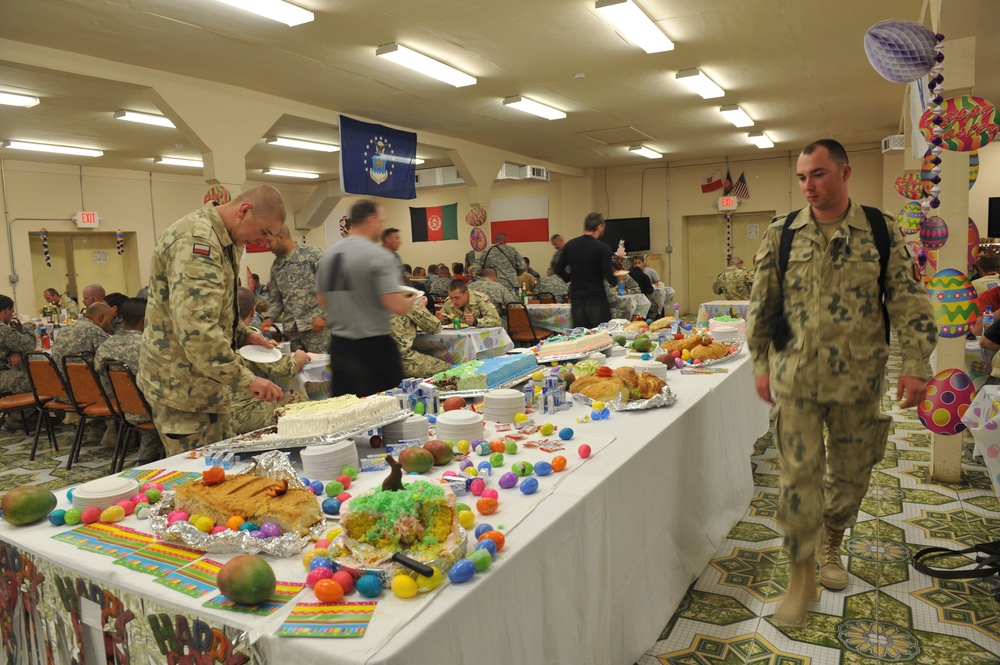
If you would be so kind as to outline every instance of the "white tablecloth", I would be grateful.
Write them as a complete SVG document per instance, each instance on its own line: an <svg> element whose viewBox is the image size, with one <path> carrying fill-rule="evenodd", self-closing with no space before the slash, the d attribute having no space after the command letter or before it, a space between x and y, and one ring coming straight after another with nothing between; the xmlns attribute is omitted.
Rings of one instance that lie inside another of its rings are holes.
<svg viewBox="0 0 1000 665"><path fill-rule="evenodd" d="M141 597L164 616L175 611L247 632L256 662L279 663L467 663L508 665L515 662L631 664L653 643L686 591L744 511L754 491L749 456L754 440L767 429L767 408L754 394L751 362L745 353L727 364L729 374L689 376L668 375L679 402L672 407L645 412L614 413L609 420L578 425L574 420L588 412L582 405L535 421L573 427L577 433L566 453L572 467L508 534L507 547L491 568L464 585L448 585L425 597L407 601L383 593L364 638L339 640L276 638L271 635L295 601L268 618L243 615L202 607L205 598L194 600L153 584L150 577L110 563L110 558L53 541L50 536L67 529L42 524L19 528L0 522L0 538L34 556L93 580L127 598ZM279 580L302 581L306 576L297 557L271 561ZM576 446L589 439L604 446L583 463L576 455ZM203 468L198 461L173 458L154 466L192 470ZM380 483L382 479L363 475L352 493ZM296 598L300 602L316 602L307 589ZM478 520L503 524L503 513ZM60 507L68 507L64 491L59 491ZM232 555L209 555L224 562ZM143 522L125 522L142 530ZM363 600L355 594L346 600Z"/></svg>
<svg viewBox="0 0 1000 665"><path fill-rule="evenodd" d="M514 344L506 330L500 326L493 328L466 328L459 330L443 328L439 333L431 334L422 333L418 334L413 344L414 350L443 359L453 365L462 363L475 359L483 359L502 355L514 348Z"/></svg>
<svg viewBox="0 0 1000 665"><path fill-rule="evenodd" d="M1000 385L988 385L981 388L962 419L972 434L975 441L974 455L982 457L988 469L995 493L1000 497Z"/></svg>

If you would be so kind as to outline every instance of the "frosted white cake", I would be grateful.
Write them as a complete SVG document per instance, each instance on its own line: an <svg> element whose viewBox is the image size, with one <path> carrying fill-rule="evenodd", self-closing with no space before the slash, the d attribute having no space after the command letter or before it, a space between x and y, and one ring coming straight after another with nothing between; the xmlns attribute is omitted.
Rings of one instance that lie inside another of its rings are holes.
<svg viewBox="0 0 1000 665"><path fill-rule="evenodd" d="M361 400L352 394L323 400L304 402L286 406L276 411L277 419L277 433L279 437L301 437L341 431L383 417L400 409L399 402L395 397L385 396L372 396Z"/></svg>
<svg viewBox="0 0 1000 665"><path fill-rule="evenodd" d="M593 332L548 337L538 348L537 356L541 358L552 356L583 354L605 348L614 342L606 331L601 330Z"/></svg>
<svg viewBox="0 0 1000 665"><path fill-rule="evenodd" d="M734 328L738 336L745 337L745 328L746 324L745 320L738 318L726 316L718 316L709 320L709 332L713 332L718 328Z"/></svg>

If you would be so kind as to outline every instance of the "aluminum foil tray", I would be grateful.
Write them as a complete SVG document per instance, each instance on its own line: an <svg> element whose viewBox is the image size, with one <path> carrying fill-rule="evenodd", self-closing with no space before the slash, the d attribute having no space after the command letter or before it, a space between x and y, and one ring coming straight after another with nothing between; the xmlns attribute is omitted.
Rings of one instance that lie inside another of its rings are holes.
<svg viewBox="0 0 1000 665"><path fill-rule="evenodd" d="M612 411L648 410L649 409L670 406L676 403L677 398L668 385L662 388L660 394L647 399L635 400L624 402L617 400L608 401L604 402L605 406ZM581 394L577 393L572 395L575 400L589 406L593 404L594 400Z"/></svg>
<svg viewBox="0 0 1000 665"><path fill-rule="evenodd" d="M740 354L743 348L745 342L745 338L741 337L738 339L726 342L719 342L730 348L732 352L728 355L722 358L704 361L696 367L707 367L727 362ZM659 346L650 351L651 358L655 359L664 354L666 350Z"/></svg>
<svg viewBox="0 0 1000 665"><path fill-rule="evenodd" d="M376 574L385 589L391 588L391 581L398 573L414 574L405 566L387 559L373 565L361 561L349 552L347 555L333 557L339 568L348 572L357 579L367 573ZM454 527L457 538L454 547L434 558L427 556L404 553L421 563L438 568L445 577L453 564L465 556L468 550L468 533L456 523ZM356 541L342 534L334 539L331 549L347 549L371 547L364 545L358 545Z"/></svg>

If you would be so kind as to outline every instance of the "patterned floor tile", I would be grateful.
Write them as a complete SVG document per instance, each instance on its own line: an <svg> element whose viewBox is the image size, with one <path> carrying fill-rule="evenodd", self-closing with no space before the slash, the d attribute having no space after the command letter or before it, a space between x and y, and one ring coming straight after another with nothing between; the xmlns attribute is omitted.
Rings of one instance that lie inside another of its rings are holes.
<svg viewBox="0 0 1000 665"><path fill-rule="evenodd" d="M781 534L777 531L764 524L744 520L735 525L728 535L728 539L747 541L761 543L781 538Z"/></svg>
<svg viewBox="0 0 1000 665"><path fill-rule="evenodd" d="M759 601L764 602L783 597L785 587L780 576L776 577L775 570L779 564L786 563L787 559L782 552L782 548L780 546L761 550L741 548L736 548L732 555L713 559L710 565L721 573L720 585L744 590Z"/></svg>
<svg viewBox="0 0 1000 665"><path fill-rule="evenodd" d="M781 652L758 634L750 633L727 638L720 638L707 635L696 635L688 648L658 656L658 661L664 665L733 665L747 663L755 665L811 665L812 661L794 654Z"/></svg>

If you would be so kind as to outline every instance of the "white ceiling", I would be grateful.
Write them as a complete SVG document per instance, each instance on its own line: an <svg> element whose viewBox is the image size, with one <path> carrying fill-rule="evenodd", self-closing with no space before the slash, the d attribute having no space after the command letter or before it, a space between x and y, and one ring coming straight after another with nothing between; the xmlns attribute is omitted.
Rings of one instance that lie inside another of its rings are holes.
<svg viewBox="0 0 1000 665"><path fill-rule="evenodd" d="M338 143L337 112L424 132L464 139L567 167L594 168L656 163L628 154L627 145L639 142L662 153L668 161L762 155L745 137L746 130L766 130L776 144L774 151L798 150L816 137L833 136L849 146L869 145L899 130L904 86L886 82L869 66L861 43L866 29L884 18L920 19L921 0L635 0L677 44L674 51L649 55L625 41L594 11L594 0L379 0L294 0L317 14L314 22L290 28L211 0L0 0L0 38L235 85L331 110L329 123L286 115L267 133ZM177 130L113 121L111 114L118 109L158 111L144 87L15 63L0 50L0 90L30 92L43 100L31 110L0 106L0 139L34 140L101 148L104 158L51 156L0 149L0 158L184 173L191 170L151 164L152 155L199 156L189 137ZM995 0L946 0L940 30L950 39L976 35L976 94L1000 103L1000 3ZM477 85L458 89L418 75L375 56L377 45L395 41L446 61L480 79ZM337 156L259 145L247 155L247 170L269 167L320 171L326 179L337 174ZM724 98L703 101L673 80L678 69L700 68L728 91ZM502 106L502 99L513 94L532 97L568 112L566 120L548 121ZM758 122L752 129L735 129L718 112L719 105L737 103ZM421 142L417 152L432 166L450 163L443 149ZM592 137L603 132L611 136L611 146Z"/></svg>

